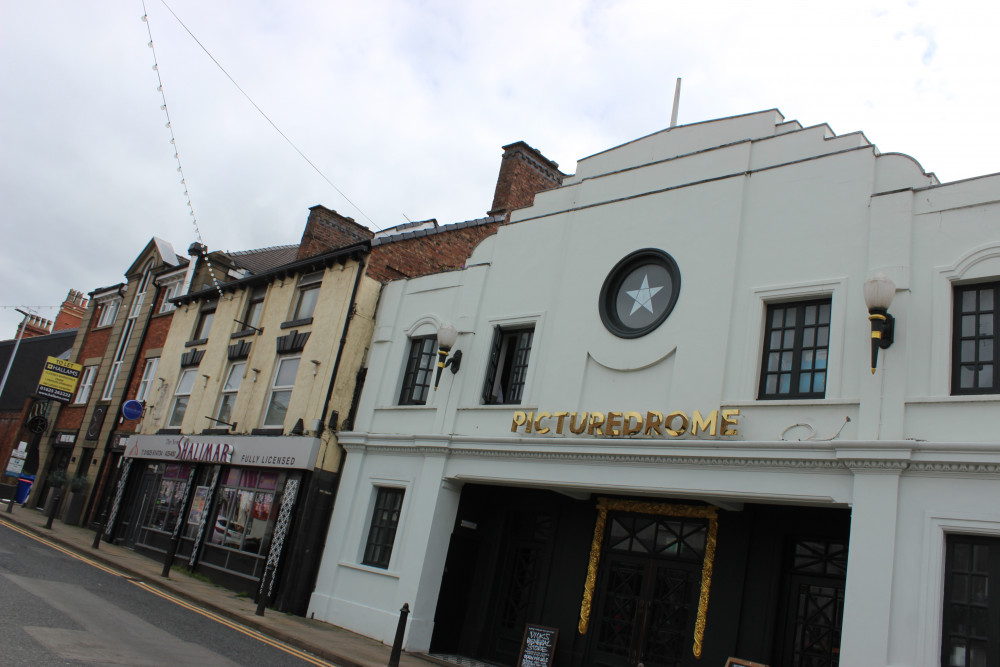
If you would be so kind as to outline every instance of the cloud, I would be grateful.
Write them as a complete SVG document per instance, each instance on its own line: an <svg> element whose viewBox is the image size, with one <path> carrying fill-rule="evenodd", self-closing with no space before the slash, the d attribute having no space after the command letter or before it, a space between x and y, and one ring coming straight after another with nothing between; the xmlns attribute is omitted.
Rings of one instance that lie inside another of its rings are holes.
<svg viewBox="0 0 1000 667"><path fill-rule="evenodd" d="M298 148L361 209L357 211L277 134L160 2L147 3L149 24L139 21L139 7L109 0L82 3L0 0L0 135L5 159L0 165L5 241L0 269L0 305L59 303L71 287L85 291L120 281L124 270L153 234L168 239L182 254L194 238L166 129L146 29L151 29L174 132L201 230L209 247L236 250L298 241L310 205L323 204L378 228L433 216L446 223L482 216L490 206L502 145L524 139L573 173L577 159L667 126L676 76L684 77L679 121L692 122L774 107L808 125L827 122L838 132L861 130L883 150L907 152L944 178L956 179L998 170L992 116L1000 89L992 63L1000 61L1000 48L993 34L1000 9L983 2L909 3L904 0L847 0L837 4L712 1L684 4L636 0L544 2L521 0L475 2L381 0L365 3L170 0L170 6L204 46ZM18 318L0 308L0 337L12 336Z"/></svg>

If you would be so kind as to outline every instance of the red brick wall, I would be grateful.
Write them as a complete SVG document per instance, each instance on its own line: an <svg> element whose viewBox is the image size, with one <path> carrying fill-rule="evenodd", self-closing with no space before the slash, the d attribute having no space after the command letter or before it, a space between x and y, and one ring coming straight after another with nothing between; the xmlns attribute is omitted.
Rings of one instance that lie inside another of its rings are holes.
<svg viewBox="0 0 1000 667"><path fill-rule="evenodd" d="M112 327L107 327L95 331L91 331L86 334L78 359L78 363L85 364L86 359L98 357L103 357L107 347ZM124 317L124 312L118 316Z"/></svg>
<svg viewBox="0 0 1000 667"><path fill-rule="evenodd" d="M354 221L322 206L318 205L310 208L310 213L300 243L297 259L302 259L324 253L335 249L352 245L371 239L375 235L370 230Z"/></svg>
<svg viewBox="0 0 1000 667"><path fill-rule="evenodd" d="M540 153L523 142L505 145L490 215L508 214L515 209L531 206L537 192L559 186L565 176L558 169L558 165L546 158Z"/></svg>
<svg viewBox="0 0 1000 667"><path fill-rule="evenodd" d="M442 232L437 234L402 240L372 247L367 275L383 283L395 279L415 277L443 271L462 268L475 247L485 238L496 232L499 223L488 223L483 225Z"/></svg>
<svg viewBox="0 0 1000 667"><path fill-rule="evenodd" d="M58 415L56 419L54 429L57 430L78 430L81 428L86 409L86 404L75 405L65 404L60 407ZM95 390L92 387L91 395Z"/></svg>
<svg viewBox="0 0 1000 667"><path fill-rule="evenodd" d="M136 397L145 366L147 350L161 348L166 340L173 314L171 312L166 314L154 316L149 323L143 344L138 354L134 372L127 385L123 400L130 400ZM115 429L120 432L134 432L139 420L125 420Z"/></svg>
<svg viewBox="0 0 1000 667"><path fill-rule="evenodd" d="M70 290L66 300L63 303L53 325L53 332L80 327L84 318L88 301L84 295L76 290Z"/></svg>

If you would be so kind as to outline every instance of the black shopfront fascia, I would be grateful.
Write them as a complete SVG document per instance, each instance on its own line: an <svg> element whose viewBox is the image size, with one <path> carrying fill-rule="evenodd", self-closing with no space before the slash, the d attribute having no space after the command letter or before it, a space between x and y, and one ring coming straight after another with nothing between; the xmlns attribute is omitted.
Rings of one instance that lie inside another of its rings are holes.
<svg viewBox="0 0 1000 667"><path fill-rule="evenodd" d="M299 489L284 542L272 596L268 603L279 611L301 615L305 614L319 568L326 532L315 527L328 525L332 511L339 475L327 471L265 468L245 468L203 463L190 463L195 469L192 485L184 490L184 496L197 494L198 487L209 487L211 494L203 506L204 528L199 541L197 526L188 523L192 509L197 509L197 503L188 502L189 513L176 519L183 522L173 564L199 573L218 584L257 599L261 578L264 573L283 494L289 479L300 480ZM246 470L279 474L278 490L273 499L273 520L269 522L267 532L255 553L212 542L212 534L219 529L217 525L226 474L231 470ZM164 484L166 465L184 465L151 460L136 459L133 463L113 541L132 548L162 562L168 553L175 521L163 526L149 525L157 495ZM169 480L187 480L186 468ZM219 478L213 489L211 484L217 473Z"/></svg>

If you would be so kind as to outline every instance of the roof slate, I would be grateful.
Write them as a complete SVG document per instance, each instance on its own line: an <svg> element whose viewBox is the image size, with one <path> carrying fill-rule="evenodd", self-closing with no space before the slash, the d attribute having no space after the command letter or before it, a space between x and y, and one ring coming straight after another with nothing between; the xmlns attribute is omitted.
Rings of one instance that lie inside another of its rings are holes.
<svg viewBox="0 0 1000 667"><path fill-rule="evenodd" d="M239 268L244 269L254 275L266 272L283 265L295 261L299 245L283 245L250 250L233 252L227 251L226 253Z"/></svg>

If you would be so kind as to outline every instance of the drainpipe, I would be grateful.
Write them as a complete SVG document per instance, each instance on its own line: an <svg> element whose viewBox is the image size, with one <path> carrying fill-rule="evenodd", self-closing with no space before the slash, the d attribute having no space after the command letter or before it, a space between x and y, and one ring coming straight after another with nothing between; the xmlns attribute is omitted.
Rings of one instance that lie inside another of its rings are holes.
<svg viewBox="0 0 1000 667"><path fill-rule="evenodd" d="M338 349L335 359L332 374L320 420L321 428L325 428L326 419L330 402L338 375L339 368L349 332L349 327L355 313L356 297L361 279L366 268L365 259L359 259L354 283Z"/></svg>

